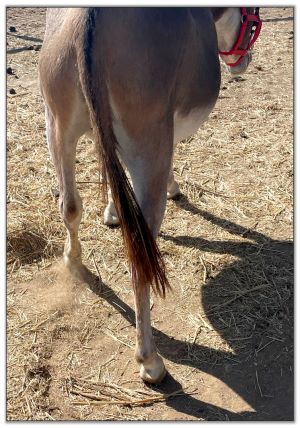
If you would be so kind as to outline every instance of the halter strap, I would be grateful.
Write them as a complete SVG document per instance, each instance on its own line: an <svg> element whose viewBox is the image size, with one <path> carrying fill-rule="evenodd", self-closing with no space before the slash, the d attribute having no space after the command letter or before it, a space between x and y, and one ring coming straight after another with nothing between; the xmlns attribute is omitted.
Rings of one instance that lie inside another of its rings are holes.
<svg viewBox="0 0 300 428"><path fill-rule="evenodd" d="M232 67L237 65L241 62L243 58L248 52L250 50L257 39L260 33L262 25L262 22L259 15L259 9L258 7L254 9L254 14L248 13L246 7L241 7L241 22L239 34L237 39L233 47L228 51L219 51L219 54L228 56L229 55L237 55L241 57L234 63L228 63L227 65ZM249 23L251 23L251 30L249 34L250 39L246 48L242 48L241 45L245 36Z"/></svg>

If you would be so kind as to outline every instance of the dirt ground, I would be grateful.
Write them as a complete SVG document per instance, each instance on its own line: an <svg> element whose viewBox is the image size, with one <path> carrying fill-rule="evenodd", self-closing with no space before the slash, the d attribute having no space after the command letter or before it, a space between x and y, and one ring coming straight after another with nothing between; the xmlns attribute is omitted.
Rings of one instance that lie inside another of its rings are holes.
<svg viewBox="0 0 300 428"><path fill-rule="evenodd" d="M140 380L133 354L135 340L133 293L129 282L127 265L119 229L104 227L102 220L104 206L100 197L97 162L92 142L84 138L79 144L77 159L77 182L85 207L80 233L83 247L83 260L89 271L87 282L80 282L68 276L61 263L65 231L57 210L56 179L46 146L43 106L37 83L37 63L44 32L45 10L41 8L8 8L7 13L7 328L7 420L195 420L286 421L294 419L293 309L293 8L262 8L263 29L247 73L243 77L234 79L222 68L222 87L217 105L208 120L195 136L178 144L173 167L183 195L175 201L169 201L158 241L164 255L173 291L163 300L152 296L152 320L157 347L170 373L160 386L149 387ZM98 269L102 278L102 291L98 277Z"/></svg>

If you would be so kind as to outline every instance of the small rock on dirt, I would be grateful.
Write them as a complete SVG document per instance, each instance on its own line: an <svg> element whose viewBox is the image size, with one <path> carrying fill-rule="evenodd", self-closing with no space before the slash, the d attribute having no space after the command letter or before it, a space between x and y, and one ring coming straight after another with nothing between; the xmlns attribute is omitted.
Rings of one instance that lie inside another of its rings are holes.
<svg viewBox="0 0 300 428"><path fill-rule="evenodd" d="M17 31L16 28L17 27L11 26L9 28L10 33L11 32L16 32Z"/></svg>
<svg viewBox="0 0 300 428"><path fill-rule="evenodd" d="M10 94L16 94L16 93L15 89L11 88L9 91Z"/></svg>
<svg viewBox="0 0 300 428"><path fill-rule="evenodd" d="M242 132L241 130L240 136L243 138L248 139L249 137L247 133L243 130Z"/></svg>

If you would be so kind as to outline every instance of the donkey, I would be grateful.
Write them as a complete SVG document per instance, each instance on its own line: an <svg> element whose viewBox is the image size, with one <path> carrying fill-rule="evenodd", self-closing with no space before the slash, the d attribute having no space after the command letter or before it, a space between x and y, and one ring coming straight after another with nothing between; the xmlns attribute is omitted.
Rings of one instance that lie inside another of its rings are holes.
<svg viewBox="0 0 300 428"><path fill-rule="evenodd" d="M67 232L63 258L70 271L80 273L82 267L81 250L78 234L82 213L82 203L75 183L75 156L77 140L85 133L91 133L97 147L103 170L102 174L110 187L110 198L105 214L105 223L120 222L129 262L131 278L135 296L136 322L136 346L135 357L140 366L140 375L143 380L152 383L159 383L167 373L162 358L158 355L152 335L149 303L150 287L162 297L170 286L166 274L164 262L155 241L164 215L167 197L173 197L179 190L172 173L172 160L174 144L194 133L207 118L216 103L220 86L220 70L219 53L234 75L246 71L251 59L250 49L259 33L261 24L257 8L108 8L72 8L48 9L46 19L46 31L39 62L39 75L41 92L45 103L47 141L59 182L59 207ZM124 165L128 171L133 185L126 176Z"/></svg>

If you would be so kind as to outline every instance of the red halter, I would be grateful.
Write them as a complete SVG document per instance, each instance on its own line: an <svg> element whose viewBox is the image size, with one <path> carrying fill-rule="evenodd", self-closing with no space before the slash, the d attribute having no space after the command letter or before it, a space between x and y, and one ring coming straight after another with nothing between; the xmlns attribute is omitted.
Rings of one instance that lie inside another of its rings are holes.
<svg viewBox="0 0 300 428"><path fill-rule="evenodd" d="M228 66L233 67L237 65L241 62L243 58L252 47L259 35L261 30L262 22L259 15L259 8L254 8L254 14L248 14L246 7L241 7L241 24L238 38L236 42L230 51L224 52L219 50L219 54L224 55L239 55L240 57L236 62L227 64ZM249 31L250 28L249 36L249 40L247 43L246 49L241 46L244 40L247 30Z"/></svg>

